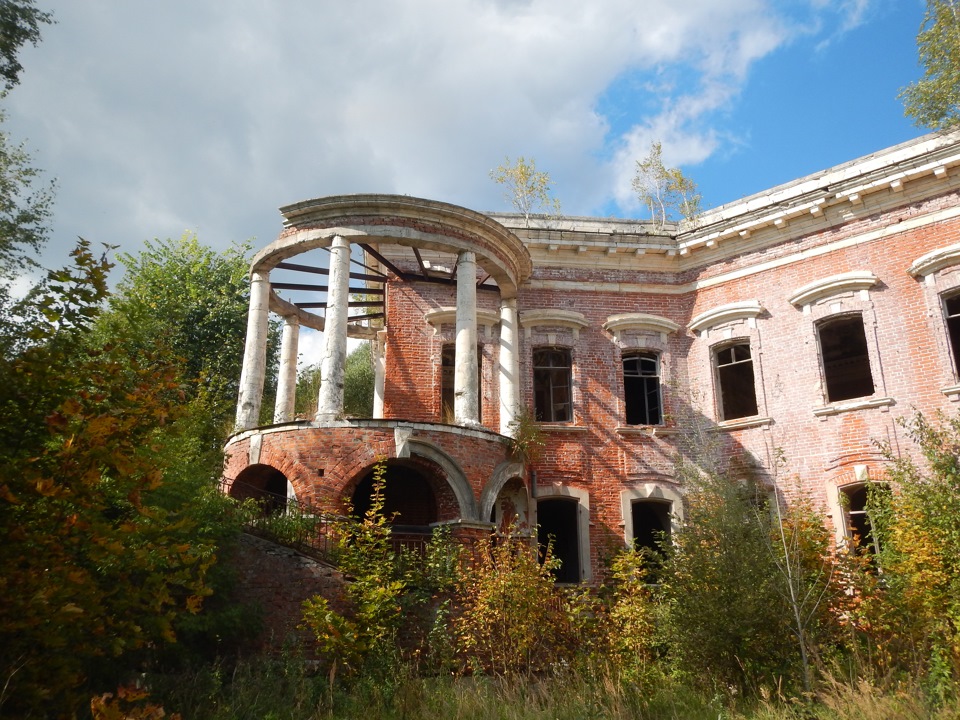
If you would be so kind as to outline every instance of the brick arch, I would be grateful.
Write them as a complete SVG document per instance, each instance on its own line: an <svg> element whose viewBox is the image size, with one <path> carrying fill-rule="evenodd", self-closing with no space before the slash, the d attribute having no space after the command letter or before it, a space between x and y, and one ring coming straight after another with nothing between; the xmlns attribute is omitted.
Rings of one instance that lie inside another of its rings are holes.
<svg viewBox="0 0 960 720"><path fill-rule="evenodd" d="M397 457L401 458L416 455L431 461L442 469L447 483L453 492L459 505L460 518L467 521L478 521L480 517L474 492L464 472L457 461L444 451L429 441L411 437L406 440L397 450Z"/></svg>
<svg viewBox="0 0 960 720"><path fill-rule="evenodd" d="M507 460L499 464L495 469L490 479L485 485L481 493L479 508L479 519L486 519L490 516L500 492L509 480L515 478L524 479L524 464Z"/></svg>

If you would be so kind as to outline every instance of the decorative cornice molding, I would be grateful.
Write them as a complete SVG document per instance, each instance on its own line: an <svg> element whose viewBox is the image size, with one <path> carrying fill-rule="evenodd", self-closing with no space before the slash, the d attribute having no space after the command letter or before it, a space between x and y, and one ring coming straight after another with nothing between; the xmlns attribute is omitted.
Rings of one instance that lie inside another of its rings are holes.
<svg viewBox="0 0 960 720"><path fill-rule="evenodd" d="M912 277L925 277L946 267L960 264L960 243L937 249L927 253L916 259L910 266L907 271Z"/></svg>
<svg viewBox="0 0 960 720"><path fill-rule="evenodd" d="M691 331L700 332L722 324L744 319L754 319L765 310L757 299L724 304L700 314L691 320L688 326Z"/></svg>
<svg viewBox="0 0 960 720"><path fill-rule="evenodd" d="M457 312L455 307L442 307L425 313L423 318L438 332L443 324L456 324L456 316ZM484 327L492 327L498 324L500 321L499 315L495 312L478 308L476 312L477 324Z"/></svg>
<svg viewBox="0 0 960 720"><path fill-rule="evenodd" d="M827 277L805 285L795 291L788 299L790 303L799 308L810 305L818 300L845 292L854 291L865 291L875 286L879 279L870 271L852 271Z"/></svg>
<svg viewBox="0 0 960 720"><path fill-rule="evenodd" d="M664 341L666 335L675 332L680 329L680 325L666 318L646 313L625 313L609 316L603 325L603 329L613 334L615 339L619 342L621 333L626 331L659 333Z"/></svg>

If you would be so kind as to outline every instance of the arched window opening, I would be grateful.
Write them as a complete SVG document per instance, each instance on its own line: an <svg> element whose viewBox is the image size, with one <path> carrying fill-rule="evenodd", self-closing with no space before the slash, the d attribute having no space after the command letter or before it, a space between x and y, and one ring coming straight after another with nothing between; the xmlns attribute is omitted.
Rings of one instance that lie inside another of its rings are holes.
<svg viewBox="0 0 960 720"><path fill-rule="evenodd" d="M552 572L558 583L578 583L581 578L579 530L579 503L576 499L566 498L550 498L537 500L538 540L541 557L544 557L548 543L553 542L553 556L560 561L560 566Z"/></svg>

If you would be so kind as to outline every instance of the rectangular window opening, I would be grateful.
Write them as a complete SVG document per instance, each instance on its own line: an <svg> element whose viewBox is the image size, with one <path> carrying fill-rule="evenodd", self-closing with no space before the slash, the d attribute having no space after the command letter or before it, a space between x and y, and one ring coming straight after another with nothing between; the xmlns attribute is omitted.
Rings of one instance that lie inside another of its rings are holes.
<svg viewBox="0 0 960 720"><path fill-rule="evenodd" d="M749 343L741 342L717 349L714 356L719 390L719 407L722 420L730 420L757 415L758 409L753 364Z"/></svg>
<svg viewBox="0 0 960 720"><path fill-rule="evenodd" d="M535 418L542 422L570 422L572 417L571 374L571 355L569 349L548 347L533 350L533 381Z"/></svg>
<svg viewBox="0 0 960 720"><path fill-rule="evenodd" d="M862 318L858 315L829 320L818 325L818 333L828 403L872 395L875 389L870 363L867 342Z"/></svg>
<svg viewBox="0 0 960 720"><path fill-rule="evenodd" d="M441 404L440 421L447 424L455 424L455 345L451 343L442 345L441 354L441 372L440 395ZM478 364L478 377L477 384L478 400L478 420L482 419L479 415L482 415L482 346L478 346L477 352Z"/></svg>
<svg viewBox="0 0 960 720"><path fill-rule="evenodd" d="M627 425L656 425L662 423L660 363L657 353L643 352L623 356L622 360L624 389L625 419Z"/></svg>

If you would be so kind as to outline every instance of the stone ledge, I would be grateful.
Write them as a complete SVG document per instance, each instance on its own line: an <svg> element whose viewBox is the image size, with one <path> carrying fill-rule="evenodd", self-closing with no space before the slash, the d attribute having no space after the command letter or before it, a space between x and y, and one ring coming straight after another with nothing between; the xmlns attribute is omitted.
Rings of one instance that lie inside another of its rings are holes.
<svg viewBox="0 0 960 720"><path fill-rule="evenodd" d="M880 398L872 398L864 400L858 400L851 402L836 403L824 406L814 408L813 412L815 416L823 418L847 412L868 409L889 407L896 403L895 399L888 397L882 397Z"/></svg>

